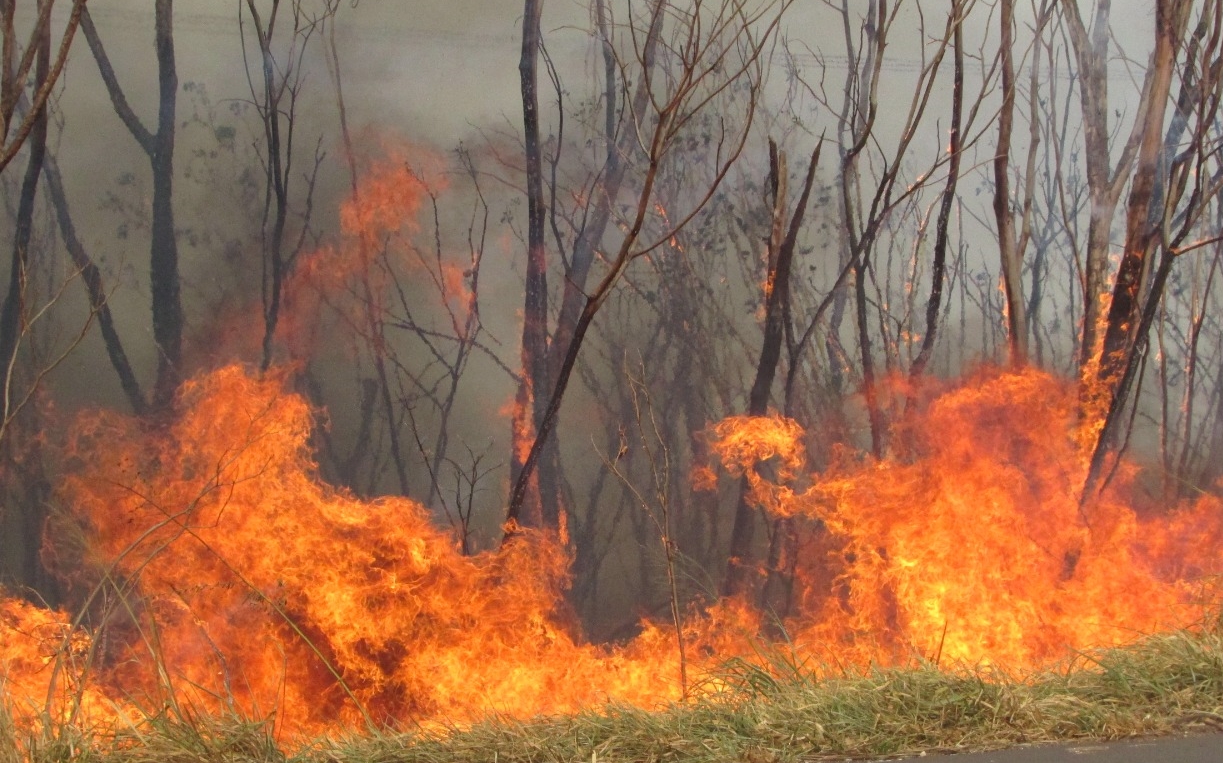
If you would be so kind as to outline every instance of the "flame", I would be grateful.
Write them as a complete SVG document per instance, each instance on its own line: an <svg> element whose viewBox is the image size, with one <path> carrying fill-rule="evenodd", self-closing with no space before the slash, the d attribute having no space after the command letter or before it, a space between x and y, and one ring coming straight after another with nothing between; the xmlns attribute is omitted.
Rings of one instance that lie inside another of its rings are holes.
<svg viewBox="0 0 1223 763"><path fill-rule="evenodd" d="M59 567L78 576L78 588L100 591L86 631L63 615L0 596L0 687L21 723L36 724L37 718L113 720L137 706L185 705L199 712L272 717L284 733L313 733L336 725L461 724L495 713L513 717L572 712L612 700L652 708L693 694L680 680L682 664L700 691L718 691L711 669L728 658L758 656L764 617L743 598L684 613L682 640L670 624L644 622L639 637L617 648L586 644L563 603L570 570L564 540L524 530L500 550L465 556L419 504L403 497L364 502L321 482L308 444L313 413L280 370L257 378L233 364L200 375L182 386L174 420L156 424L110 411L83 413L67 434L66 471L57 497L84 531L84 558ZM1171 512L1136 509L1131 501L1138 469L1123 461L1108 492L1081 506L1081 485L1100 418L1099 399L1040 371L983 369L936 389L916 389L904 378L881 380L877 393L896 414L913 402L884 461L843 446L814 474L803 427L784 416L731 417L712 426L711 444L726 472L745 481L749 500L772 516L792 519L800 535L793 607L781 623L789 643L819 664L900 664L920 657L955 664L1037 668L1078 649L1123 643L1145 633L1192 625L1203 613L1202 587L1219 569L1223 506L1211 495ZM470 273L442 258L403 257L427 198L443 185L408 164L409 147L389 146L386 161L364 168L358 190L341 209L342 234L335 243L303 256L287 284L282 338L317 334L324 304L373 352L380 352L382 314L393 268L422 268L456 321L467 316ZM505 406L521 461L533 440L533 390L525 383ZM696 464L690 474L694 490L712 490L718 479L711 465ZM77 560L79 554L50 547L48 557Z"/></svg>
<svg viewBox="0 0 1223 763"><path fill-rule="evenodd" d="M60 613L37 607L14 598L5 598L0 590L0 690L8 699L5 708L18 728L37 729L44 723L59 724L76 717L100 722L116 720L119 716L115 704L94 686L84 681L95 653L93 640Z"/></svg>
<svg viewBox="0 0 1223 763"><path fill-rule="evenodd" d="M907 452L884 461L863 460L848 451L804 490L790 488L801 428L776 418L732 421L715 446L732 470L743 470L745 459L783 455L780 481L752 489L752 497L772 514L820 520L833 546L816 564L832 566L834 579L807 576L800 614L790 628L802 639L846 643L859 659L890 663L916 656L962 664L992 664L1014 669L1036 668L1066 655L1068 650L1126 643L1143 634L1190 625L1201 617L1201 577L1219 572L1213 544L1223 530L1223 508L1212 498L1170 515L1140 516L1120 499L1124 485L1089 507L1080 507L1079 493L1087 457L1080 448L1074 387L1032 369L1016 372L980 371L934 398L900 435Z"/></svg>
<svg viewBox="0 0 1223 763"><path fill-rule="evenodd" d="M83 467L65 483L65 498L95 541L93 565L127 591L122 608L133 617L124 643L98 679L117 696L135 696L152 705L167 693L201 711L235 710L262 718L273 713L283 728L295 731L320 729L334 723L461 722L496 712L517 716L573 711L615 699L647 706L679 699L678 657L671 655L673 640L655 625L623 650L582 644L562 610L568 560L559 544L529 532L499 551L463 557L452 539L434 527L423 506L395 497L365 504L319 482L308 448L310 407L277 376L257 380L235 365L189 381L180 393L180 416L164 431L152 433L138 420L109 411L83 416L70 435L73 457ZM708 644L727 638L707 620L693 625L692 642ZM728 610L721 620L743 620Z"/></svg>
<svg viewBox="0 0 1223 763"><path fill-rule="evenodd" d="M55 666L92 660L89 670L58 670L59 691L102 718L129 702L148 708L172 700L201 712L273 716L283 733L317 732L336 725L461 724L494 713L515 717L572 712L612 700L647 707L681 700L680 661L672 626L646 622L639 637L619 648L584 644L562 603L569 560L559 542L528 531L500 550L465 557L416 502L396 497L365 503L320 482L307 445L312 412L280 373L258 379L232 365L198 377L182 387L176 420L157 431L138 419L107 411L82 415L68 436L75 470L64 481L61 497L93 540L89 563L111 602L105 650L58 614L5 599L0 605L1 663L9 702L31 714L47 700ZM759 504L806 525L805 552L798 557L797 608L782 624L790 643L820 664L897 664L921 657L949 663L1024 668L1044 665L1074 649L1123 643L1145 633L1189 625L1201 616L1200 581L1218 572L1217 545L1223 538L1223 506L1208 498L1170 514L1138 513L1118 498L1132 483L1132 470L1119 476L1120 487L1086 510L1080 509L1076 493L1083 467L1072 386L1036 371L989 370L929 397L898 436L903 453L881 462L842 452L822 474L806 473L802 427L778 415L730 418L714 427L713 445L732 475L746 475ZM710 669L729 657L757 655L763 618L740 598L685 615L687 669L699 691L718 691Z"/></svg>
<svg viewBox="0 0 1223 763"><path fill-rule="evenodd" d="M796 479L806 462L802 441L803 429L795 422L774 412L762 417L736 416L727 418L715 425L716 449L725 468L734 475L746 477L749 485L748 498L755 504L778 516L792 516L796 505L794 489L787 484ZM761 466L767 464L775 470L773 481L761 475ZM709 478L705 477L701 483L708 484Z"/></svg>
<svg viewBox="0 0 1223 763"><path fill-rule="evenodd" d="M423 148L386 136L377 136L381 151L360 161L355 170L358 177L352 194L339 205L340 232L335 240L303 254L287 278L284 289L284 311L278 336L302 357L312 356L320 344L320 316L330 313L339 321L345 332L327 331L329 340L338 332L354 341L376 346L383 341L380 325L387 312L388 294L403 276L433 280L443 302L453 314L465 311L468 294L465 271L438 255L433 262L411 244L414 237L421 233L420 217L428 199L444 191L448 186L437 156Z"/></svg>

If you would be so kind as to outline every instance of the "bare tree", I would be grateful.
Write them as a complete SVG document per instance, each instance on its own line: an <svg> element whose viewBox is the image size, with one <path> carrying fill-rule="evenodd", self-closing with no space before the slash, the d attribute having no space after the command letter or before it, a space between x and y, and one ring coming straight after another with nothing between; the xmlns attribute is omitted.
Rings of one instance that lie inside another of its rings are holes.
<svg viewBox="0 0 1223 763"><path fill-rule="evenodd" d="M157 373L152 396L152 408L159 410L169 407L182 375L182 341L184 322L179 271L179 257L173 204L174 156L178 80L174 44L173 19L173 0L156 0L154 7L155 45L158 76L158 112L155 131L148 128L131 107L103 45L101 38L87 10L81 14L81 27L100 72L115 112L148 158L153 182L151 219L150 272L153 337L158 356Z"/></svg>
<svg viewBox="0 0 1223 763"><path fill-rule="evenodd" d="M1154 68L1148 69L1133 126L1115 161L1111 159L1110 143L1112 138L1108 89L1108 64L1110 56L1110 30L1111 0L1099 0L1090 30L1084 24L1078 3L1070 0L1061 3L1063 20L1068 30L1077 63L1090 217L1083 255L1083 312L1079 364L1084 374L1089 373L1099 349L1101 317L1098 295L1105 294L1109 270L1108 256L1110 231L1117 205L1128 181L1152 102L1151 90L1158 75Z"/></svg>
<svg viewBox="0 0 1223 763"><path fill-rule="evenodd" d="M923 162L912 157L915 142L929 125L931 103L942 75L943 58L955 46L956 35L974 4L954 1L946 12L942 32L927 36L923 8L873 1L864 9L844 1L831 8L839 17L848 65L838 98L829 93L826 81L802 79L806 93L836 116L839 153L837 201L841 215L842 248L841 267L852 272L852 286L861 378L870 432L871 452L882 458L887 442L887 417L879 397L876 338L883 339L883 362L889 366L898 347L892 337L898 333L917 334L907 328L909 316L892 328L885 309L888 271L876 255L892 258L901 239L882 235L895 227L900 214L914 214L917 200L939 172L948 171L947 183L954 185L960 155L979 140L985 129L974 126L992 77L983 77L981 95L963 98L969 113L958 117L953 103L953 120L963 120L956 130L956 147ZM895 27L901 18L917 20L923 41L912 97L898 125L898 136L891 146L881 136L880 93ZM845 306L844 295L836 295L830 332L837 332ZM841 350L839 340L828 340L838 363L845 363L849 356ZM872 325L872 308L877 313L879 332ZM902 287L912 300L912 282ZM936 244L936 251L947 246L946 240ZM940 234L947 233L947 225L939 225ZM914 161L919 169L910 175ZM814 53L817 63L825 59ZM920 359L918 370L928 361ZM944 276L938 272L935 284Z"/></svg>
<svg viewBox="0 0 1223 763"><path fill-rule="evenodd" d="M1023 259L1031 235L1032 205L1040 135L1036 109L1036 89L1033 81L1030 93L1030 126L1025 165L1020 178L1023 182L1023 195L1017 204L1012 191L1010 165L1018 89L1015 62L1016 54L1014 0L1002 0L999 16L999 48L1002 103L998 118L998 142L993 164L994 195L993 208L999 245L1003 289L1006 301L1007 333L1010 362L1017 366L1028 363L1030 330L1028 306L1023 293ZM1032 34L1036 39L1040 37L1052 14L1052 7L1047 2L1038 9ZM1014 207L1019 207L1018 224Z"/></svg>
<svg viewBox="0 0 1223 763"><path fill-rule="evenodd" d="M45 113L44 109L67 60L69 51L85 7L85 0L74 0L68 21L61 35L57 51L53 60L48 60L41 75L36 70L36 60L44 55L43 49L51 45L51 14L55 0L38 0L36 15L25 45L20 47L17 35L18 0L3 0L0 4L0 32L2 39L0 70L0 118L3 122L3 137L0 141L0 172L9 165ZM32 93L29 97L30 103L15 128L12 121L32 77L33 81Z"/></svg>
<svg viewBox="0 0 1223 763"><path fill-rule="evenodd" d="M1223 83L1223 68L1218 61L1223 3L1209 2L1202 7L1194 32L1186 42L1185 36L1193 4L1187 0L1161 0L1156 7L1155 39L1136 128L1135 168L1127 202L1124 248L1111 294L1097 376L1085 382L1104 421L1095 442L1081 501L1090 502L1109 475L1105 461L1123 447L1127 421L1132 421L1133 388L1144 364L1151 327L1157 318L1170 273L1179 257L1219 242L1218 230L1210 228L1210 206L1223 186L1223 174L1216 169L1221 142L1215 132ZM1180 88L1170 122L1165 116L1177 70L1180 74ZM1159 255L1158 264L1151 262L1156 251Z"/></svg>
<svg viewBox="0 0 1223 763"><path fill-rule="evenodd" d="M242 34L246 35L248 14L257 46L258 60L247 58L247 45L242 46L250 93L262 128L261 158L263 162L263 203L261 217L263 336L260 366L266 371L272 361L274 339L280 315L283 289L287 274L306 243L318 169L324 157L321 138L316 142L312 167L304 173L305 189L297 235L287 242L289 215L294 212L293 189L296 183L294 142L298 121L299 98L304 84L304 58L313 36L323 33L338 9L338 0L328 0L314 11L299 0L293 0L282 9L281 0L273 0L263 16L255 0L247 0L239 15ZM289 25L284 50L276 50L276 30Z"/></svg>
<svg viewBox="0 0 1223 763"><path fill-rule="evenodd" d="M12 246L8 287L0 312L0 428L11 419L13 412L13 371L16 364L19 339L29 319L26 301L26 288L30 266L30 244L33 231L35 203L47 147L48 114L44 95L43 103L30 111L29 154L20 193ZM34 88L40 91L50 76L50 42L49 20L44 19L40 25L40 34L32 38L31 52L35 61ZM11 2L4 5L6 28L4 85L11 74L10 31L15 11ZM50 3L43 3L43 9L49 14Z"/></svg>
<svg viewBox="0 0 1223 763"><path fill-rule="evenodd" d="M773 204L771 212L772 224L768 240L766 276L764 282L765 297L764 332L756 373L748 398L746 414L750 416L763 416L767 414L785 337L794 335L791 317L791 276L794 265L794 257L816 174L822 143L818 144L809 161L802 188L792 213L788 208L786 156L770 140L770 172L768 185ZM757 512L749 500L750 484L746 475L741 479L730 548L730 559L722 590L724 595L736 595L746 590L751 584L749 573L754 567L752 563L754 527L757 521Z"/></svg>
<svg viewBox="0 0 1223 763"><path fill-rule="evenodd" d="M528 498L534 473L554 429L564 395L587 329L631 263L664 243L691 220L712 195L747 141L763 71L763 61L786 3L755 8L739 0L727 0L708 10L701 4L681 9L664 0L655 0L642 18L630 18L621 32L631 41L631 49L613 57L621 80L635 79L637 92L616 129L627 138L627 145L615 144L609 152L633 148L611 162L631 161L639 171L619 241L607 256L603 274L592 288L584 288L585 277L575 280L574 320L565 325L566 307L561 308L562 324L548 347L555 363L547 376L527 376L531 400L546 401L529 437L530 447L515 476L506 520L511 529L521 522L529 523ZM741 124L722 123L713 154L714 178L687 210L660 216L655 208L655 185L662 165L693 120L733 86L745 82L748 93ZM610 208L618 200L619 184L598 186ZM588 240L592 253L605 244L600 238ZM524 84L524 104L534 92L532 83ZM527 374L539 373L544 364L532 361ZM524 321L534 320L529 309ZM541 411L538 402L530 410Z"/></svg>

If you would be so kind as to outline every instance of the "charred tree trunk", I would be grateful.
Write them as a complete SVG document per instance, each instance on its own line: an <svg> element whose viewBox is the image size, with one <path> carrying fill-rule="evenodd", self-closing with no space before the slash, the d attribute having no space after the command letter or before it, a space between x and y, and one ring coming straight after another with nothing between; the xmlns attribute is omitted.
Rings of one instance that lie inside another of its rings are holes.
<svg viewBox="0 0 1223 763"><path fill-rule="evenodd" d="M8 574L20 589L53 600L53 591L39 557L47 511L47 499L50 489L42 470L42 462L37 452L40 446L39 438L31 430L29 438L0 438L0 489L7 493L0 507L0 526L4 531L5 543L0 556ZM0 433L7 431L18 415L14 385L21 342L27 331L27 308L31 245L38 185L46 156L48 119L45 100L32 115L31 128L26 142L28 157L21 185L11 251L9 285L0 313ZM35 46L35 88L40 89L50 76L50 33L46 27L32 42ZM38 426L29 422L30 415L23 415L24 427L34 431ZM11 21L12 5L5 8L5 21ZM50 9L51 0L45 0L39 6ZM15 452L20 446L24 451L18 456Z"/></svg>
<svg viewBox="0 0 1223 763"><path fill-rule="evenodd" d="M922 375L931 359L938 331L938 322L942 307L942 300L946 276L946 255L949 238L949 227L951 212L955 202L961 161L963 101L964 82L962 24L956 23L953 34L953 50L954 60L952 114L950 126L948 176L940 202L940 207L936 224L936 234L931 274L931 290L926 311L926 329L919 352L910 369L910 378L917 379ZM1011 0L1003 0L1005 17ZM1004 38L1004 51L1007 42ZM1009 220L1009 206L1007 214Z"/></svg>
<svg viewBox="0 0 1223 763"><path fill-rule="evenodd" d="M158 361L151 406L155 412L169 407L182 376L182 339L184 319L181 297L173 199L173 158L176 130L176 99L178 86L173 31L173 0L156 0L154 8L159 101L156 132L149 131L131 108L88 11L82 13L81 26L117 114L149 159L153 183L150 256L150 267L153 338L158 352Z"/></svg>
<svg viewBox="0 0 1223 763"><path fill-rule="evenodd" d="M1105 467L1109 456L1116 452L1132 387L1145 358L1150 328L1154 321L1175 258L1179 241L1188 233L1190 222L1201 213L1201 188L1196 188L1188 207L1179 213L1183 221L1175 238L1161 237L1169 214L1183 194L1189 173L1182 168L1191 158L1216 149L1205 145L1202 124L1214 124L1219 102L1213 96L1201 104L1195 104L1200 84L1193 73L1184 75L1174 123L1165 135L1164 121L1177 55L1181 48L1191 6L1186 0L1160 0L1156 8L1156 40L1144 90L1145 102L1135 173L1126 207L1126 235L1124 248L1108 311L1096 387L1103 398L1103 424L1095 442L1080 501L1085 506L1108 481ZM1172 156L1194 106L1200 107L1198 132L1189 142L1190 149L1174 160ZM1211 55L1199 75L1217 82L1220 71L1217 58ZM1150 258L1158 245L1164 252L1148 286L1145 282L1151 269ZM1192 70L1196 62L1190 61L1186 69Z"/></svg>
<svg viewBox="0 0 1223 763"><path fill-rule="evenodd" d="M609 15L603 0L595 0L596 22L603 46L603 97L605 102L604 143L605 156L600 180L593 189L590 213L573 241L572 253L566 264L564 283L555 332L549 337L547 318L546 251L544 244L546 213L543 185L543 158L539 143L538 80L539 17L532 24L537 42L529 52L526 46L527 20L524 16L524 44L520 66L523 93L528 203L528 260L522 360L524 379L516 398L511 467L511 483L517 483L533 441L544 436L534 475L525 486L524 500L530 505L529 514L539 513L538 525L554 529L560 525L560 447L556 434L541 435L550 397L563 387L566 361L571 345L582 340L578 328L589 299L586 291L592 265L612 218L614 204L624 181L626 166L622 159L638 136L630 129L623 129L624 114L618 107L620 90L619 67L612 45ZM642 47L641 64L644 71L632 103L633 114L641 114L649 107L649 83L661 30L665 0L655 0L650 28ZM523 510L512 501L507 517L519 524L533 525L522 519ZM542 0L528 0L528 8L538 16ZM539 294L532 295L533 283ZM552 188L553 198L560 189Z"/></svg>
<svg viewBox="0 0 1223 763"><path fill-rule="evenodd" d="M260 369L266 371L271 363L274 338L278 322L286 267L284 248L284 237L288 212L288 186L290 180L293 120L290 114L286 134L282 142L282 118L281 97L285 92L284 83L276 82L276 64L271 45L278 7L274 4L266 26L262 22L258 9L253 0L248 0L246 4L254 25L260 55L261 93L252 85L252 93L262 123L266 145L264 203L262 215L263 241L262 295L264 326Z"/></svg>
<svg viewBox="0 0 1223 763"><path fill-rule="evenodd" d="M1141 308L1142 282L1148 268L1147 261L1155 241L1159 216L1152 215L1151 207L1157 176L1161 174L1164 139L1164 121L1172 80L1176 54L1182 38L1190 4L1181 0L1159 0L1156 5L1156 38L1151 71L1153 75L1148 93L1149 102L1126 209L1126 232L1124 249L1113 289L1106 321L1099 375L1101 382L1115 395L1118 379L1137 336ZM1158 300L1160 295L1153 292L1148 298Z"/></svg>
<svg viewBox="0 0 1223 763"><path fill-rule="evenodd" d="M786 333L790 323L790 284L797 239L813 184L822 144L818 144L809 164L802 192L787 226L787 169L785 155L770 140L770 171L769 186L773 196L772 222L768 246L768 259L765 284L765 317L761 352L748 401L747 414L751 416L764 416L767 411ZM758 520L757 509L749 503L749 479L744 475L740 484L730 548L730 557L722 588L723 595L730 596L740 594L752 587L751 571L753 567L755 526Z"/></svg>
<svg viewBox="0 0 1223 763"><path fill-rule="evenodd" d="M539 133L538 62L541 32L540 27L543 0L524 0L521 56L519 67L523 113L528 229L520 380L516 400L511 452L511 482L518 483L523 475L529 449L537 438L549 391L548 354L548 330L545 232L546 210L543 188L543 167ZM528 478L527 495L520 501L511 501L506 518L509 526L542 527L545 523L541 485L538 474Z"/></svg>
<svg viewBox="0 0 1223 763"><path fill-rule="evenodd" d="M104 286L101 271L86 250L78 235L72 217L58 164L53 157L47 157L44 170L48 194L55 210L61 237L74 265L80 273L88 296L91 312L96 316L108 356L131 408L138 415L143 415L147 409L146 399L129 361L108 303L108 294Z"/></svg>
<svg viewBox="0 0 1223 763"><path fill-rule="evenodd" d="M515 448L513 485L507 515L506 540L522 522L529 492L539 490L537 469L557 423L559 411L587 330L633 260L667 244L711 199L746 142L758 97L763 47L776 32L781 15L765 20L766 8L753 17L738 6L722 8L722 15L708 20L699 9L681 9L666 0L656 0L650 7L645 34L633 34L632 58L617 60L619 66L631 66L642 108L633 110L624 129L634 140L642 171L632 204L622 222L622 239L614 252L604 253L606 267L597 284L581 294L569 341L562 343L555 340L547 348L543 284L543 247L531 232L528 243L527 308L524 315L523 372L514 445L530 444L528 452ZM725 127L717 142L717 160L711 179L701 185L693 208L671 219L657 214L656 182L684 128L711 103L709 92L721 92L740 80L747 80L743 126ZM531 23L529 12L525 18L522 75L529 175L541 175L534 76L534 54L527 41L538 29L538 19ZM675 25L676 38L667 44L675 69L655 78L649 59L664 18L687 15L686 21ZM714 53L708 35L731 36L738 40L737 61L728 65L725 55ZM547 400L531 438L522 436L523 404L532 401L534 412ZM544 376L548 368L538 360L545 349L559 358L554 375ZM532 202L532 231L544 211ZM541 378L553 382L550 391L529 386ZM528 177L528 197L538 199L536 181ZM660 236L647 222L662 226ZM527 9L533 11L536 0L528 0Z"/></svg>
<svg viewBox="0 0 1223 763"><path fill-rule="evenodd" d="M1093 368L1101 348L1102 298L1107 292L1109 240L1114 213L1130 173L1150 107L1152 79L1157 74L1153 68L1148 70L1143 86L1134 126L1115 163L1111 162L1108 91L1109 21L1112 0L1099 0L1090 31L1082 22L1077 0L1063 0L1061 4L1073 51L1079 66L1079 86L1084 142L1084 159L1090 204L1090 212L1083 273L1083 322L1080 340L1079 364L1081 373L1086 374ZM1089 399L1096 391L1095 381L1083 376L1083 398Z"/></svg>
<svg viewBox="0 0 1223 763"><path fill-rule="evenodd" d="M1014 13L1013 0L1002 0L1000 18L1000 40L1001 80L1003 101L999 117L998 144L994 160L994 187L993 210L996 221L1007 322L1009 357L1011 365L1018 367L1026 364L1028 357L1028 323L1022 285L1022 265L1023 251L1017 238L1014 222L1009 169L1016 96L1014 57ZM956 26L956 54L957 92L962 84L960 43L962 31ZM940 229L946 226L940 211ZM953 129L953 136L958 137L958 123Z"/></svg>
<svg viewBox="0 0 1223 763"><path fill-rule="evenodd" d="M27 142L29 153L20 193L12 243L8 289L0 313L0 432L14 414L13 375L17 365L17 357L21 338L26 330L26 310L27 288L30 259L29 254L38 184L46 154L47 125L48 123L45 101L33 115L32 127ZM50 56L50 34L44 27L43 34L37 37L35 85L39 89L49 76ZM5 17L6 22L11 22L12 7L7 7ZM43 0L42 8L47 8L52 4L47 0Z"/></svg>
<svg viewBox="0 0 1223 763"><path fill-rule="evenodd" d="M169 408L182 376L182 339L184 319L181 301L177 244L173 206L173 158L176 129L175 118L178 81L175 60L173 29L173 0L157 0L155 7L156 41L159 87L159 108L157 128L150 155L153 179L152 237L150 266L153 334L158 350L158 367L153 400L154 406L159 409Z"/></svg>

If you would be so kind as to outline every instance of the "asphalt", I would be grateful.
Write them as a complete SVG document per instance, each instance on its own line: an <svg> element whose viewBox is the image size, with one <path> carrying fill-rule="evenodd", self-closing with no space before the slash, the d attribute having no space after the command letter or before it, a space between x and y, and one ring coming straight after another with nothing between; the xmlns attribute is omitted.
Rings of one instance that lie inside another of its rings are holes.
<svg viewBox="0 0 1223 763"><path fill-rule="evenodd" d="M1104 743L1077 743L1066 745L1034 745L982 753L932 754L901 759L905 761L924 761L928 763L1040 763L1223 763L1223 734L1214 733L1177 737L1132 740Z"/></svg>

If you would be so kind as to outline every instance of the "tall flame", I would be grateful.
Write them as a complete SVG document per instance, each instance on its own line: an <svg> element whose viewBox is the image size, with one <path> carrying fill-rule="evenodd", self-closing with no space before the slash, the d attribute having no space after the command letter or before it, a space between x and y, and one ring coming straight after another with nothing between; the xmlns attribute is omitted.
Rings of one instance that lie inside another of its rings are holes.
<svg viewBox="0 0 1223 763"><path fill-rule="evenodd" d="M604 650L578 642L560 608L568 561L557 545L529 534L501 551L463 557L451 539L434 528L422 506L403 498L363 503L318 482L307 448L310 408L277 378L257 380L235 365L198 378L183 387L180 416L163 432L152 434L137 421L114 413L97 413L82 421L73 434L73 450L83 467L66 485L71 505L96 539L96 565L109 579L125 581L140 591L140 611L131 625L131 638L105 680L131 693L134 680L150 697L171 689L200 708L218 710L226 702L245 713L276 716L292 728L314 728L339 720L347 723L471 719L492 711L515 714L572 711L613 697L646 705L679 697L675 680L658 672L658 660L633 658L664 639L653 631L628 651ZM147 663L151 654L162 667L160 686L153 683L158 674L128 675L131 664Z"/></svg>
<svg viewBox="0 0 1223 763"><path fill-rule="evenodd" d="M734 470L749 468L753 499L774 514L818 519L830 536L829 558L808 560L810 569L820 568L823 578L806 577L801 611L822 613L818 620L800 614L792 627L800 636L849 643L860 659L890 662L908 655L971 664L999 664L1020 670L1064 657L1068 649L1120 644L1143 634L1189 625L1201 615L1201 576L1218 572L1217 542L1223 523L1223 507L1210 497L1171 515L1140 516L1120 499L1128 491L1132 468L1102 499L1079 505L1085 459L1079 443L1074 388L1042 372L1030 369L1016 372L979 371L932 400L899 436L901 452L881 463L845 451L833 466L800 490L784 483L799 471L793 460L802 432L794 423L777 418L749 420L720 433L717 448ZM779 480L766 480L750 470L751 458L780 456ZM747 429L757 449L745 462L741 433Z"/></svg>
<svg viewBox="0 0 1223 763"><path fill-rule="evenodd" d="M0 597L0 687L24 723L48 707L52 717L114 718L117 709L177 702L198 710L274 718L283 730L309 732L340 724L463 723L493 712L516 716L568 712L612 700L648 706L682 699L681 663L706 691L718 689L708 670L726 658L753 655L764 617L745 600L729 600L686 615L682 640L664 624L644 623L638 638L618 648L585 644L563 603L570 561L556 539L525 531L500 550L465 556L419 504L403 497L364 502L320 482L309 446L311 410L289 387L287 371L256 378L238 365L201 374L182 387L174 420L157 424L105 410L81 415L67 436L67 470L58 496L89 540L78 549L56 535L43 554L98 595L90 601L91 636L61 615ZM1146 633L1189 625L1202 615L1201 586L1220 569L1223 506L1211 495L1172 512L1134 508L1137 469L1125 463L1100 499L1080 502L1087 449L1099 424L1069 384L1036 370L981 370L932 394L905 388L903 398L922 401L894 434L892 455L880 462L844 447L819 474L806 464L803 428L782 416L732 417L713 426L713 447L726 471L747 481L748 498L773 518L790 518L800 537L792 606L781 624L790 642L822 664L902 663L917 658L1024 670L1058 659L1069 650L1122 643ZM303 258L287 287L282 338L308 339L323 304L375 341L379 291L388 288L389 238L411 234L430 188L393 151L343 207L340 241ZM417 263L455 315L466 309L468 273L438 258ZM718 482L712 468L695 469L693 487L705 490ZM528 397L517 401L515 426L530 427Z"/></svg>

